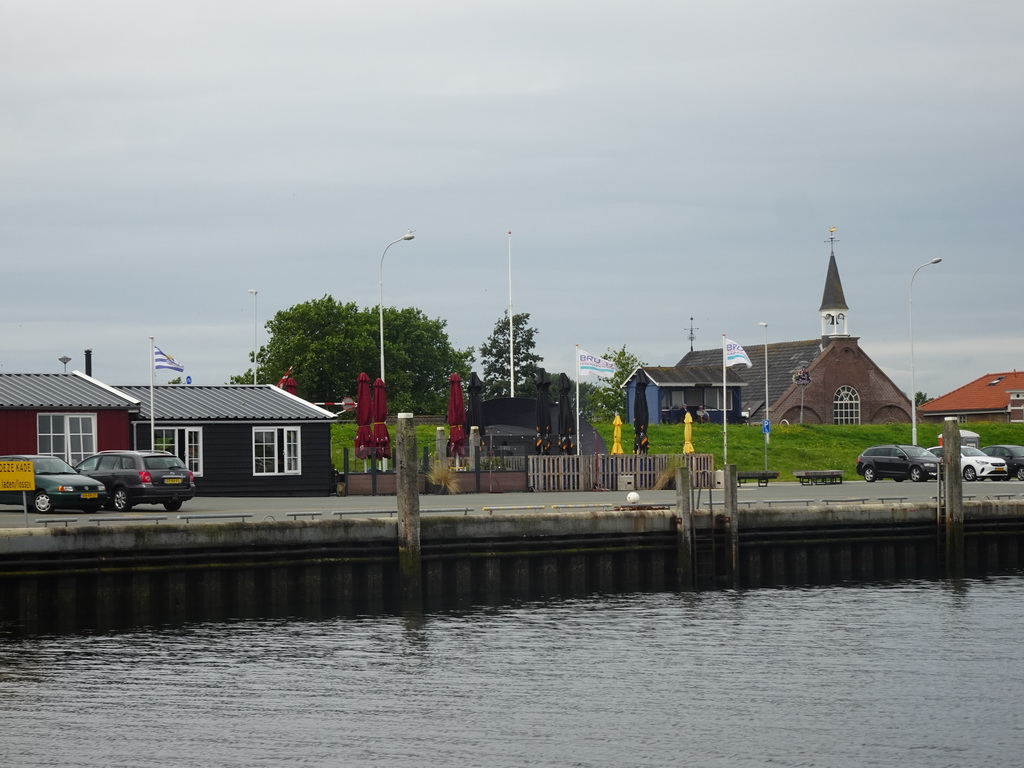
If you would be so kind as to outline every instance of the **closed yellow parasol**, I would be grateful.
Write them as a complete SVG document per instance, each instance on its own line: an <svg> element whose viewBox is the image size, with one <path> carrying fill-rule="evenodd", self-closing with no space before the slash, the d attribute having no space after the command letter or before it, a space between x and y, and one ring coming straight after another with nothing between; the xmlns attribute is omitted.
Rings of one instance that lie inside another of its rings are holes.
<svg viewBox="0 0 1024 768"><path fill-rule="evenodd" d="M616 412L613 422L614 431L613 432L613 446L610 454L623 454L621 442L622 421L620 415Z"/></svg>
<svg viewBox="0 0 1024 768"><path fill-rule="evenodd" d="M688 454L694 453L694 448L692 444L692 425L693 419L689 411L686 410L684 420L684 440L683 453Z"/></svg>

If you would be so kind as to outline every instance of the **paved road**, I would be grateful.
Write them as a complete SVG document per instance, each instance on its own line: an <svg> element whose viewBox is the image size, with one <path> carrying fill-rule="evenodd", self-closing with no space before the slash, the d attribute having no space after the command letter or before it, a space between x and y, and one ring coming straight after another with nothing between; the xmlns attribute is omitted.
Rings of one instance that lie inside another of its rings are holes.
<svg viewBox="0 0 1024 768"><path fill-rule="evenodd" d="M336 511L354 515L363 512L370 514L386 514L396 508L395 496L354 496L350 497L281 498L271 497L198 497L188 502L177 512L168 512L158 505L140 505L126 515L142 523L147 516L166 516L166 522L180 522L177 516L189 514L248 514L251 521L302 519L332 519ZM909 503L929 502L937 493L936 483L897 483L885 480L871 484L859 480L833 485L805 486L797 483L773 482L766 488L748 482L739 488L739 502L760 501L809 500L813 503L842 499L866 499L869 503L904 496ZM600 492L462 494L455 496L423 495L420 500L421 511L471 508L472 513L501 512L503 508L572 509L574 505L626 504L626 492L606 491ZM1013 494L1014 499L1024 498L1024 482L1013 480L1004 482L984 481L964 484L965 498L995 498L996 494ZM92 515L70 510L40 516L30 510L27 516L28 525L36 528L38 519L55 521L61 518L77 518L77 525L95 525L94 518L113 517L115 513L105 511ZM26 516L19 507L0 506L0 528L20 528L25 526ZM640 504L675 504L675 491L641 491ZM713 502L721 502L723 494L716 489L711 496ZM709 493L703 490L700 500L705 505ZM222 518L206 522L224 522Z"/></svg>

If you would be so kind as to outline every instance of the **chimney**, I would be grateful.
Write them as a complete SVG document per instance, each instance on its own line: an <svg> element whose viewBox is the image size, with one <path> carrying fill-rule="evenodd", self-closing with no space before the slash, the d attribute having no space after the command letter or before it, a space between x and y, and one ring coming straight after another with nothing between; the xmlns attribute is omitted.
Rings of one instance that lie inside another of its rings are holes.
<svg viewBox="0 0 1024 768"><path fill-rule="evenodd" d="M92 376L92 349L84 349L85 365L85 374L88 376Z"/></svg>

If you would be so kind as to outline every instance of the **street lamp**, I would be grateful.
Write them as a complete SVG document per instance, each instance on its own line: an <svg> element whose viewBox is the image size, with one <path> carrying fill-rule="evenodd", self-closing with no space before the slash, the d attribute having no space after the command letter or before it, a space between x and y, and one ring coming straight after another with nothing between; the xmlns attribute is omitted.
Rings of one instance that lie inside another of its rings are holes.
<svg viewBox="0 0 1024 768"><path fill-rule="evenodd" d="M248 289L248 293L253 295L254 299L254 331L253 354L253 384L257 385L257 356L258 344L257 340L258 332L258 311L257 307L258 301L258 291L255 289Z"/></svg>
<svg viewBox="0 0 1024 768"><path fill-rule="evenodd" d="M384 257L391 246L401 241L414 239L414 230L408 230L405 235L389 243L385 248L380 259L379 280L379 323L380 345L380 379L385 382L384 347L383 303L383 267Z"/></svg>
<svg viewBox="0 0 1024 768"><path fill-rule="evenodd" d="M912 315L912 298L914 278L921 269L927 266L940 263L943 259L934 257L933 259L919 266L914 272L910 281L908 305L908 310L910 337L910 358L911 380L911 394L912 438L912 444L916 446L918 442L917 436L916 401L916 390L914 370L913 320Z"/></svg>
<svg viewBox="0 0 1024 768"><path fill-rule="evenodd" d="M65 374L66 372L66 368L68 363L73 359L66 355L59 358L58 359L59 362L63 363L64 369Z"/></svg>
<svg viewBox="0 0 1024 768"><path fill-rule="evenodd" d="M768 377L768 324L764 321L757 324L765 329L764 358L765 392L764 419L767 428L763 429L764 435L764 469L768 471L768 452L770 423L769 400Z"/></svg>

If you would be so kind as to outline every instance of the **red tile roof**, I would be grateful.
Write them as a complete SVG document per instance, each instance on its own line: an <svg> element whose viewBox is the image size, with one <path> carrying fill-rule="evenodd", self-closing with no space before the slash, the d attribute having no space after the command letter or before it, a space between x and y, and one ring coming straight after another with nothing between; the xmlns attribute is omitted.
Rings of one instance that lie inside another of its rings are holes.
<svg viewBox="0 0 1024 768"><path fill-rule="evenodd" d="M1001 410L1009 407L1009 390L1024 390L1024 372L1013 371L987 374L951 392L934 399L920 406L920 412L945 412L987 410Z"/></svg>

